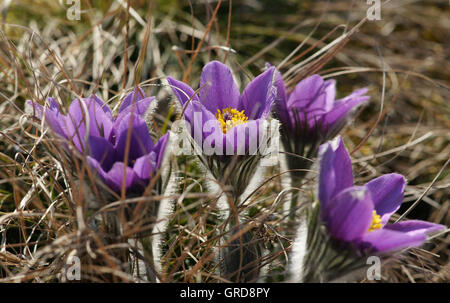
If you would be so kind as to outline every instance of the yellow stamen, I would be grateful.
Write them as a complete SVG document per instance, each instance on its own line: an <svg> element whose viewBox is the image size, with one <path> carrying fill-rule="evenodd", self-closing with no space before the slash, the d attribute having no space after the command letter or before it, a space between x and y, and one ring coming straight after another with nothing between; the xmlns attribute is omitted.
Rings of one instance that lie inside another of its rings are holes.
<svg viewBox="0 0 450 303"><path fill-rule="evenodd" d="M222 110L222 111L218 109L215 115L220 124L222 128L223 133L227 133L230 129L238 125L244 124L248 121L248 117L244 114L244 110L240 111L239 110L228 107Z"/></svg>
<svg viewBox="0 0 450 303"><path fill-rule="evenodd" d="M382 222L381 217L377 214L375 210L373 212L373 216L371 225L368 230L368 232L375 231L373 230L381 229L382 227Z"/></svg>

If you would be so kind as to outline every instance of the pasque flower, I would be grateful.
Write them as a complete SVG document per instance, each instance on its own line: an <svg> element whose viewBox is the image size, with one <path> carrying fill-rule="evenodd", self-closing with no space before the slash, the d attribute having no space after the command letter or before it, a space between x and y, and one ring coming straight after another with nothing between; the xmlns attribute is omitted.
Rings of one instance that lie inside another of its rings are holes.
<svg viewBox="0 0 450 303"><path fill-rule="evenodd" d="M352 110L370 98L365 95L367 88L357 90L343 99L335 100L336 94L336 80L324 80L320 75L315 75L305 78L296 85L292 92L288 93L280 71L275 73L275 84L277 93L275 110L275 114L281 123L281 138L286 156L286 161L282 163L282 169L289 170L289 176L283 176L284 180L290 177L291 186L297 186L304 177L312 164L311 158L315 157L319 146L337 135L345 125ZM298 201L296 196L291 196L291 201L283 205L285 212L291 212L293 217Z"/></svg>
<svg viewBox="0 0 450 303"><path fill-rule="evenodd" d="M336 92L336 80L324 80L320 75L313 75L304 79L298 83L292 92L287 94L284 82L279 71L276 75L277 98L276 105L277 113L287 136L291 136L297 140L302 140L311 143L319 139L323 142L336 136L345 124L350 113L355 107L368 100L367 92L366 88L359 89L342 99L335 100Z"/></svg>
<svg viewBox="0 0 450 303"><path fill-rule="evenodd" d="M354 186L351 161L341 138L337 137L334 141L323 144L319 149L320 165L318 194L321 211L321 216L331 237L344 243L350 243L362 251L384 252L397 250L402 248L420 246L426 239L428 233L444 229L445 226L424 221L416 220L409 220L396 223L388 224L389 217L399 209L402 202L405 186L405 180L403 176L395 173L383 175L374 179L362 186Z"/></svg>
<svg viewBox="0 0 450 303"><path fill-rule="evenodd" d="M167 79L184 110L184 117L187 123L187 128L196 144L200 149L199 158L215 178L227 188L227 194L236 205L255 173L257 165L265 152L264 148L269 141L266 122L276 95L276 90L274 86L274 76L275 68L271 67L251 81L241 93L236 85L229 67L217 61L212 61L205 65L202 71L198 93L186 84L169 77ZM258 242L254 240L251 230L236 239L238 246L246 249L237 250L231 244L220 249L220 258L227 261L221 267L221 275L227 279L236 282L244 282L253 281L259 272ZM229 226L231 235L236 234L236 219L231 215ZM228 205L217 204L222 211L228 209Z"/></svg>
<svg viewBox="0 0 450 303"><path fill-rule="evenodd" d="M154 97L146 97L142 89L138 88L126 95L121 104L118 115L114 118L109 107L99 98L95 95L85 98L73 100L67 110L65 115L56 100L48 97L49 107L44 107L32 101L27 101L34 109L39 118L45 117L45 121L52 129L56 133L65 139L73 143L80 153L86 154L88 163L94 168L103 180L113 191L120 192L122 185L125 170L125 187L128 193L141 193L148 184L151 177L160 168L168 139L168 134L161 137L157 143L153 143L143 116ZM127 145L129 145L128 156L125 160Z"/></svg>
<svg viewBox="0 0 450 303"><path fill-rule="evenodd" d="M169 77L167 79L172 88L174 93L183 107L185 120L189 124L192 137L202 149L204 153L209 155L213 153L218 155L254 154L261 141L262 127L262 122L268 117L271 106L275 99L275 90L273 84L275 68L271 67L251 81L241 95L236 85L229 67L217 61L213 61L205 65L202 72L198 94L188 85ZM227 157L221 157L224 161Z"/></svg>

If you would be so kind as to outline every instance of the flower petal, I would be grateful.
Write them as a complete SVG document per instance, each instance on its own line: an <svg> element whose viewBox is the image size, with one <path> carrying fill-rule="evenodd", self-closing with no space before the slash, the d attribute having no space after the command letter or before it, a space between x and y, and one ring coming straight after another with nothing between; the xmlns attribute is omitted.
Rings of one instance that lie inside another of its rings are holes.
<svg viewBox="0 0 450 303"><path fill-rule="evenodd" d="M81 101L77 99L72 102L69 107L68 112L64 120L65 125L67 128L67 132L68 138L71 138L74 142L75 146L81 151L83 151L84 143L86 132L86 122L89 118L89 135L100 137L108 138L111 132L113 123L111 113L110 115L109 109L100 99L95 96L90 96L92 97L82 99ZM85 107L86 107L88 116L86 116Z"/></svg>
<svg viewBox="0 0 450 303"><path fill-rule="evenodd" d="M157 154L153 151L150 152L150 153L143 156L137 159L133 167L134 172L135 172L138 177L144 180L149 180L151 176L155 171L156 170L156 166Z"/></svg>
<svg viewBox="0 0 450 303"><path fill-rule="evenodd" d="M37 118L41 119L42 117L44 107L38 103L31 100L27 100L26 103L31 109L29 110L30 112L30 114L37 114L36 118Z"/></svg>
<svg viewBox="0 0 450 303"><path fill-rule="evenodd" d="M368 230L371 224L373 211L374 207L368 190L364 187L354 186L343 191L331 200L322 213L323 219L325 221L329 231L333 238L348 242L358 241Z"/></svg>
<svg viewBox="0 0 450 303"><path fill-rule="evenodd" d="M59 110L59 105L57 105L53 102L57 102L53 99L49 97L50 103L50 108L45 108L41 105L30 100L27 101L28 105L32 107L40 120L41 119L45 110L45 121L52 129L55 132L62 137L67 138L66 131L64 123L64 115L61 114Z"/></svg>
<svg viewBox="0 0 450 303"><path fill-rule="evenodd" d="M335 85L335 81L333 80L324 81L322 77L318 75L313 75L304 79L298 83L288 98L288 106L291 108L295 107L301 112L306 112L309 116L313 115L314 116L326 113L328 111L332 108L336 92Z"/></svg>
<svg viewBox="0 0 450 303"><path fill-rule="evenodd" d="M217 109L221 110L229 107L234 108L238 108L239 103L240 93L233 78L230 68L218 61L212 61L205 65L202 71L200 86L200 101L210 112L215 113Z"/></svg>
<svg viewBox="0 0 450 303"><path fill-rule="evenodd" d="M188 85L181 81L176 80L171 77L167 77L168 82L172 89L182 106L184 106L186 102L190 99L194 100L199 101L199 97L195 94L194 90Z"/></svg>
<svg viewBox="0 0 450 303"><path fill-rule="evenodd" d="M133 91L127 94L123 100L119 110L119 114L116 118L116 122L124 117L129 113L133 112L138 115L144 115L146 112L150 104L156 97L146 97L144 91L139 87L135 87Z"/></svg>
<svg viewBox="0 0 450 303"><path fill-rule="evenodd" d="M117 153L116 161L124 161L125 151L129 141L129 149L128 160L131 161L149 153L153 147L153 142L151 138L145 121L138 115L130 113L114 124L114 133L116 138L114 147ZM128 131L131 126L131 131L128 139Z"/></svg>
<svg viewBox="0 0 450 303"><path fill-rule="evenodd" d="M427 233L440 230L445 229L445 226L428 222L415 220L411 220L398 223L387 225L382 229L377 230L367 233L362 239L360 245L363 248L368 248L375 251L382 252L392 251L410 247L417 247L421 245L426 241Z"/></svg>
<svg viewBox="0 0 450 303"><path fill-rule="evenodd" d="M365 185L369 190L371 194L377 214L381 216L383 225L386 224L392 214L396 212L400 207L403 200L403 196L405 187L405 179L402 175L393 173L384 175L372 180Z"/></svg>
<svg viewBox="0 0 450 303"><path fill-rule="evenodd" d="M86 157L89 164L95 171L94 173L97 173L102 179L104 182L106 179L106 175L107 175L105 171L102 167L100 163L94 158L90 156L88 156Z"/></svg>
<svg viewBox="0 0 450 303"><path fill-rule="evenodd" d="M275 81L274 77L275 67L271 67L261 74L257 76L254 80L249 83L245 89L240 97L240 110L244 109L244 112L250 120L254 120L262 117L266 118L270 111L271 105L275 101L276 95L275 85L274 81Z"/></svg>
<svg viewBox="0 0 450 303"><path fill-rule="evenodd" d="M155 169L159 169L162 161L166 152L166 147L169 140L169 132L168 132L158 140L153 149L157 156L156 165Z"/></svg>
<svg viewBox="0 0 450 303"><path fill-rule="evenodd" d="M151 152L137 159L133 167L133 169L138 177L144 180L148 180L156 170L160 168L161 162L163 158L169 137L169 132L159 139Z"/></svg>
<svg viewBox="0 0 450 303"><path fill-rule="evenodd" d="M146 97L144 91L139 87L135 87L132 92L128 93L123 100L119 110L119 114L120 113L131 105L131 104L136 103Z"/></svg>
<svg viewBox="0 0 450 303"><path fill-rule="evenodd" d="M123 181L123 177L124 169L126 170L125 185L126 192L128 193L132 192L141 193L147 184L145 182L149 180L144 180L138 177L134 170L130 167L125 167L123 162L115 162L111 169L106 172L97 160L87 155L88 164L94 169L94 177L96 173L109 188L117 193L121 191Z"/></svg>
<svg viewBox="0 0 450 303"><path fill-rule="evenodd" d="M214 115L202 104L198 101L193 100L186 108L185 113L185 117L187 124L188 130L191 134L197 144L201 147L203 147L203 142L206 137L213 135L222 139L223 135L218 136L220 131L221 133L221 128L218 121Z"/></svg>
<svg viewBox="0 0 450 303"><path fill-rule="evenodd" d="M415 247L419 246L426 240L426 236L423 234L416 234L410 235L400 232L390 230L386 229L380 229L368 233L364 236L359 245L363 249L368 249L372 251L381 252L391 251L409 247Z"/></svg>
<svg viewBox="0 0 450 303"><path fill-rule="evenodd" d="M121 110L115 120L116 123L120 123L120 121L130 113L134 113L140 116L143 116L146 112L150 104L155 98L155 97L151 96L153 97L148 97L140 100L135 103L135 105L128 106L125 108Z"/></svg>
<svg viewBox="0 0 450 303"><path fill-rule="evenodd" d="M290 110L288 109L287 100L286 90L284 81L283 81L281 73L277 69L275 72L275 80L276 94L277 92L275 103L277 115L285 129L293 131L294 127L293 121L291 121Z"/></svg>
<svg viewBox="0 0 450 303"><path fill-rule="evenodd" d="M52 128L56 133L65 138L67 138L67 134L66 126L64 122L65 120L65 116L55 111L47 110L45 114L46 120L47 122Z"/></svg>
<svg viewBox="0 0 450 303"><path fill-rule="evenodd" d="M115 153L114 148L110 142L104 138L93 136L89 136L89 145L91 154L94 159L101 164L102 168L107 172L111 168L115 160Z"/></svg>
<svg viewBox="0 0 450 303"><path fill-rule="evenodd" d="M327 142L319 147L320 168L319 169L319 198L321 205L326 206L329 201L340 192L353 185L353 175L350 157L345 148L342 138L339 136L332 141Z"/></svg>
<svg viewBox="0 0 450 303"><path fill-rule="evenodd" d="M399 231L412 234L417 233L428 233L437 231L442 230L446 228L444 225L437 224L425 221L419 220L406 220L408 221L397 222L399 223L389 224L387 225L383 228L395 231Z"/></svg>
<svg viewBox="0 0 450 303"><path fill-rule="evenodd" d="M50 97L48 98L50 106L49 108L52 110L57 111L55 112L60 112L60 106L59 104L54 98Z"/></svg>
<svg viewBox="0 0 450 303"><path fill-rule="evenodd" d="M101 99L98 96L94 94L87 98L83 98L83 100L87 103L91 103L89 102L95 101L96 105L98 105L109 118L112 119L112 114L110 109L108 105Z"/></svg>
<svg viewBox="0 0 450 303"><path fill-rule="evenodd" d="M371 98L363 95L368 91L366 87L361 89L357 90L350 95L343 99L336 101L332 109L322 117L322 123L327 132L332 134L336 134L344 125L346 119L351 111L364 102Z"/></svg>
<svg viewBox="0 0 450 303"><path fill-rule="evenodd" d="M254 155L258 152L258 148L261 143L260 140L260 133L262 130L262 124L265 120L263 118L255 120L251 120L246 123L238 125L228 130L225 136L224 155L246 155L250 154Z"/></svg>
<svg viewBox="0 0 450 303"><path fill-rule="evenodd" d="M128 190L134 190L136 186L139 182L139 179L132 168L128 166L125 166L123 162L117 162L112 166L111 170L106 173L105 183L113 190L120 193L122 187L123 181L124 171L125 173L125 188Z"/></svg>

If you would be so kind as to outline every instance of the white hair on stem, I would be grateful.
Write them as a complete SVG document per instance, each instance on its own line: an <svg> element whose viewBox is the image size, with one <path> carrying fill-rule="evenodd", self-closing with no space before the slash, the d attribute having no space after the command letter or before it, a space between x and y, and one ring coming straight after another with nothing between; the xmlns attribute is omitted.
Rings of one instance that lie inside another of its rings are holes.
<svg viewBox="0 0 450 303"><path fill-rule="evenodd" d="M304 273L304 261L307 251L307 235L308 233L307 220L301 220L297 230L291 254L291 258L288 267L289 282L302 282Z"/></svg>

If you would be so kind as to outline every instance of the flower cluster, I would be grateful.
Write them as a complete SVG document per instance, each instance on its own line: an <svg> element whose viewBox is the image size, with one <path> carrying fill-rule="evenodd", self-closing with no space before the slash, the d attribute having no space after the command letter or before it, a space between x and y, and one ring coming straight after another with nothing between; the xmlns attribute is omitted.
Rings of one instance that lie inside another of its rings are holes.
<svg viewBox="0 0 450 303"><path fill-rule="evenodd" d="M339 135L354 109L369 99L366 88L356 90L345 98L336 100L336 82L314 75L299 82L290 93L285 86L280 72L270 66L250 82L241 93L238 88L229 67L216 60L204 65L197 92L184 82L166 77L181 106L190 142L200 148L202 152L199 158L216 180L231 188L224 191L236 207L253 177L262 157L261 150L272 139L267 130L267 122L275 120L270 115L274 104L274 113L281 123L282 140L286 151L303 159L318 155L319 171L317 186L317 201L308 208L314 215L308 217L307 255L304 259L310 269L304 277L322 280L321 271L329 271L323 276L332 277L334 273L341 273L342 267L336 268L337 260L345 260L348 252L356 259L366 254L382 254L424 244L429 233L441 230L446 226L423 221L411 220L389 223L390 217L400 208L405 188L405 177L395 173L383 175L361 186L354 185L351 159ZM65 113L56 100L49 97L47 108L29 100L34 113L48 124L54 132L62 138L66 149L74 147L107 186L116 193L125 191L127 195L141 195L161 167L164 156L168 154L169 132L154 143L144 118L154 97L146 97L142 89L137 88L123 99L117 115L113 116L111 109L96 95L73 100ZM257 279L260 266L259 259L261 252L256 234L249 230L230 242L240 249L223 249L220 254L225 261L223 277L242 282ZM293 171L308 168L310 163L288 155L288 168ZM243 218L229 216L229 230L233 239L241 230L237 225ZM298 179L291 178L294 187ZM153 243L154 248L161 243Z"/></svg>
<svg viewBox="0 0 450 303"><path fill-rule="evenodd" d="M123 185L128 193L142 193L148 184L150 179L160 167L166 147L169 134L165 134L155 145L150 136L147 125L143 117L154 97L146 97L142 89L138 88L126 96L122 102L117 116L113 117L111 110L98 96L92 95L87 98L73 100L68 108L67 113L63 114L59 105L55 99L49 98L49 107L45 108L34 102L28 101L40 118L44 117L47 123L55 133L73 144L80 153L85 154L88 162L95 170L109 188L116 192L120 192Z"/></svg>
<svg viewBox="0 0 450 303"><path fill-rule="evenodd" d="M401 175L395 173L383 175L374 179L362 186L354 186L353 181L353 176L350 158L346 150L341 137L337 137L336 139L321 146L319 150L320 161L319 184L319 200L321 211L321 216L332 238L341 242L350 244L361 251L374 252L384 252L393 251L408 247L414 247L423 244L428 233L445 229L442 225L416 220L411 220L388 224L389 218L399 209L402 202L405 186L405 178Z"/></svg>

